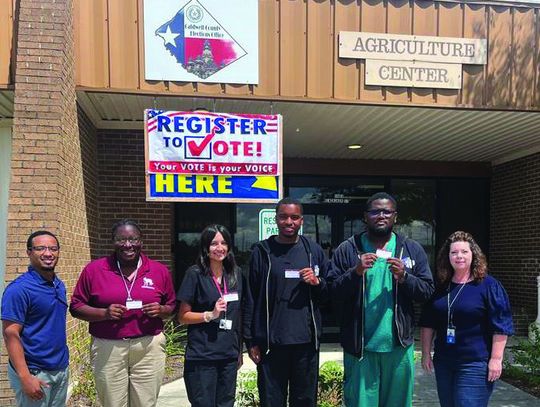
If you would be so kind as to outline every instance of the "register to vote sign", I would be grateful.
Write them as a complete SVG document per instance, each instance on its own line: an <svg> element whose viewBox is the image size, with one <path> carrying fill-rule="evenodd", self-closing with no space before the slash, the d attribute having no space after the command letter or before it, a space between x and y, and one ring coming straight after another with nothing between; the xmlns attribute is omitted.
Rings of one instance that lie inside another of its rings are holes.
<svg viewBox="0 0 540 407"><path fill-rule="evenodd" d="M242 202L273 202L281 197L281 146L282 120L280 115L236 114L201 111L191 112L150 110L145 110L145 136L147 183L148 199L195 201L200 200Z"/></svg>

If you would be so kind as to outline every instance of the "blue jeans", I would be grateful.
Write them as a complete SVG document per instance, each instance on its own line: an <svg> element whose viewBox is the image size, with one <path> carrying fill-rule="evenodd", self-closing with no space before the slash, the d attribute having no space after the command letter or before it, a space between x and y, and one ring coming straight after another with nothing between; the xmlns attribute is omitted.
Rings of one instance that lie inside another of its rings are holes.
<svg viewBox="0 0 540 407"><path fill-rule="evenodd" d="M487 380L488 374L488 361L482 361L458 362L460 361L439 357L434 357L434 364L438 396L441 407L487 407L491 395L494 387L494 383Z"/></svg>
<svg viewBox="0 0 540 407"><path fill-rule="evenodd" d="M68 368L56 371L47 371L43 370L35 372L34 376L49 384L49 387L42 387L44 397L40 400L33 400L24 393L22 389L22 385L18 375L11 365L12 364L8 364L8 376L16 397L16 402L18 407L65 407L68 387Z"/></svg>

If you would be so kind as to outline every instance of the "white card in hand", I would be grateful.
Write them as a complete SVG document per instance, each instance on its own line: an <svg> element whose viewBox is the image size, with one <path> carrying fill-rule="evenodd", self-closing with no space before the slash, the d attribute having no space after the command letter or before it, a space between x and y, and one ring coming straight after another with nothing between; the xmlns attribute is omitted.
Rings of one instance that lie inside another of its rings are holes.
<svg viewBox="0 0 540 407"><path fill-rule="evenodd" d="M300 274L299 270L285 270L285 278L288 279L296 279L300 278Z"/></svg>
<svg viewBox="0 0 540 407"><path fill-rule="evenodd" d="M223 295L223 297L224 301L228 303L228 302L237 301L239 300L239 296L237 292L233 292Z"/></svg>
<svg viewBox="0 0 540 407"><path fill-rule="evenodd" d="M376 254L377 257L380 258L387 259L392 257L392 252L380 249L377 249Z"/></svg>
<svg viewBox="0 0 540 407"><path fill-rule="evenodd" d="M130 301L126 301L126 307L128 310L133 309L142 309L142 307L143 305L141 300L132 300Z"/></svg>

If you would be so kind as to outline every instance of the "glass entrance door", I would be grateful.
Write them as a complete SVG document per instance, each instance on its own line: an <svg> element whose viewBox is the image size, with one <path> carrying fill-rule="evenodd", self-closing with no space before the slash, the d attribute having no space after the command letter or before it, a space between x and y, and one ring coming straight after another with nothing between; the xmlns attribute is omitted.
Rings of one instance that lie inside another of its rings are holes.
<svg viewBox="0 0 540 407"><path fill-rule="evenodd" d="M363 209L363 205L343 204L306 204L304 207L304 217L303 234L313 239L325 250L329 259L339 244L355 233L359 233L364 229L364 225L362 221Z"/></svg>
<svg viewBox="0 0 540 407"><path fill-rule="evenodd" d="M361 220L363 213L363 205L331 203L333 204L304 204L304 215L303 234L316 241L325 251L330 260L333 253L338 246L345 240L354 234L363 231L364 225ZM336 323L336 319L330 303L322 309L323 327L323 335L322 340L325 342L339 342L339 329Z"/></svg>
<svg viewBox="0 0 540 407"><path fill-rule="evenodd" d="M416 240L424 247L432 265L434 260L435 246L435 223L436 181L431 179L373 178L308 176L286 178L287 187L284 195L301 200L304 207L304 217L303 234L318 242L330 259L337 246L354 234L363 231L365 226L362 220L365 203L369 196L379 191L388 191L395 196L398 202L398 223L395 230ZM205 226L211 223L221 223L228 227L233 236L235 253L238 264L247 274L249 266L249 260L253 246L260 238L260 210L265 209L273 209L275 204L194 204L180 203L175 205L175 257L176 267L175 280L177 287L184 275L185 269L195 261L200 233ZM323 341L337 341L338 330L331 308L327 308L323 315Z"/></svg>

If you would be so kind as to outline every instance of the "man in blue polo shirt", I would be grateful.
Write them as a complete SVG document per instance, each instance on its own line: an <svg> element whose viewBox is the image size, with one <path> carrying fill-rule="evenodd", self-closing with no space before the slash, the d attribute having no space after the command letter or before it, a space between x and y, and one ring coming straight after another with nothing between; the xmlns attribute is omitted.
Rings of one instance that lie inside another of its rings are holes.
<svg viewBox="0 0 540 407"><path fill-rule="evenodd" d="M66 341L66 313L68 307L64 283L56 276L55 271L60 249L59 242L55 235L47 231L38 231L31 234L27 241L27 252L30 262L27 272L18 277L6 287L2 300L1 318L5 343L9 358L8 376L12 387L16 394L17 406L39 406L56 407L65 406L68 386L68 349Z"/></svg>

